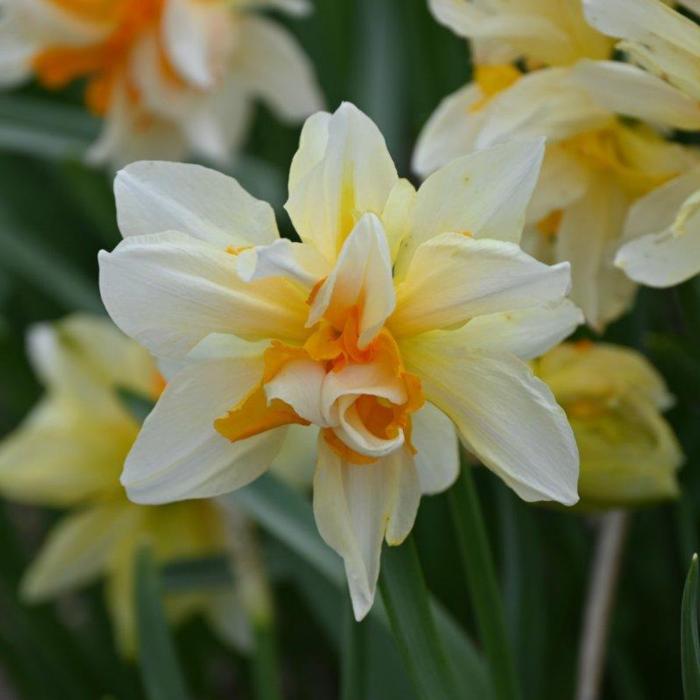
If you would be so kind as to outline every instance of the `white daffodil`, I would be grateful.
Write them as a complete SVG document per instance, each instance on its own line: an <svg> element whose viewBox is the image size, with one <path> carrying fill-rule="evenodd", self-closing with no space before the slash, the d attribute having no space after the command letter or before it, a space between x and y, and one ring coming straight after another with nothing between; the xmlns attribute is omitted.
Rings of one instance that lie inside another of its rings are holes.
<svg viewBox="0 0 700 700"><path fill-rule="evenodd" d="M154 402L165 384L147 352L123 335L106 320L77 315L54 324L42 324L32 329L29 338L30 359L48 392L19 429L0 443L0 494L22 503L71 509L53 529L22 581L22 595L26 601L41 602L89 583L103 575L106 579L106 595L119 647L127 656L135 651L136 635L133 602L133 567L136 550L143 541L150 542L155 557L162 562L220 554L230 550L235 559L249 561L250 555L240 554L246 526L236 515L236 546L230 543L229 518L216 503L202 500L156 507L137 506L128 500L118 479L125 459L137 435L140 426L119 392ZM197 612L203 613L224 638L239 645L247 643L247 607L241 604L242 596L250 601L251 566L240 566L236 589L167 596L166 609L173 622Z"/></svg>
<svg viewBox="0 0 700 700"><path fill-rule="evenodd" d="M635 66L600 59L603 46L612 51L612 43L568 42L577 55L550 59L551 66L523 74L515 65L476 65L475 81L445 99L425 126L414 153L413 168L423 177L456 157L511 139L545 137L548 145L538 186L527 214L528 225L523 242L523 248L544 262L570 261L572 266L572 300L583 309L588 324L600 332L632 304L636 286L613 263L622 238L626 212L636 199L691 168L698 158L692 149L664 141L662 128L700 129L700 112L695 101L667 83ZM513 14L513 6L539 14L547 22L553 6L559 7L559 18L571 18L570 31L584 22L580 2L561 1L507 4L510 9L491 4L494 23L500 17L512 32L522 11ZM445 14L445 6L472 7L466 0L433 3L443 22L452 17L452 29L467 36L456 14ZM522 44L520 57L527 63L538 65L542 58ZM632 117L643 122L632 126L619 117ZM509 47L509 37L499 39Z"/></svg>
<svg viewBox="0 0 700 700"><path fill-rule="evenodd" d="M120 327L159 356L184 361L184 368L171 379L127 459L122 481L133 501L155 503L215 495L242 487L268 469L289 427L317 435L317 463L313 494L316 522L325 541L343 557L356 617L362 619L373 603L383 540L398 545L412 529L421 494L439 492L453 483L459 468L457 436L524 499L575 503L578 459L570 427L546 386L533 376L525 362L570 333L581 320L580 311L564 298L569 285L569 264L546 266L522 252L517 244L543 152L542 142L508 144L457 160L428 179L418 191L398 175L378 128L351 104L343 104L334 114L318 113L307 120L290 171L287 210L302 243L279 238L272 207L249 196L234 180L198 166L147 162L133 164L119 173L115 185L119 223L124 239L112 253L100 253L100 287L107 310Z"/></svg>
<svg viewBox="0 0 700 700"><path fill-rule="evenodd" d="M662 378L643 356L627 347L581 341L577 343L564 343L551 350L533 363L535 373L547 383L566 412L575 434L581 458L579 488L581 509L594 509L633 506L678 496L677 470L684 458L672 429L660 414L674 403Z"/></svg>
<svg viewBox="0 0 700 700"><path fill-rule="evenodd" d="M590 24L606 35L622 40L617 45L632 61L676 86L696 100L700 100L700 27L694 22L659 0L583 0L585 14ZM685 0L678 3L694 11L700 11L700 3L696 0Z"/></svg>
<svg viewBox="0 0 700 700"><path fill-rule="evenodd" d="M0 0L0 85L13 86L35 76L44 87L58 89L77 79L86 80L85 103L92 112L106 119L102 133L87 155L94 162L126 163L144 157L178 159L190 151L216 162L227 162L245 133L253 99L262 98L283 119L297 122L321 107L321 100L310 63L291 35L275 22L250 11L255 8L272 7L298 14L309 9L305 0L106 0L99 2L77 2L73 0Z"/></svg>

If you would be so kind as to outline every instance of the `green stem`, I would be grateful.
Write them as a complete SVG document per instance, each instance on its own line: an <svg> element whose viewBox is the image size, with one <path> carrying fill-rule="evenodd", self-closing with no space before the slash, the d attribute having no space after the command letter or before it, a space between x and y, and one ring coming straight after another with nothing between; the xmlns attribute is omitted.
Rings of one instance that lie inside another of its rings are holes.
<svg viewBox="0 0 700 700"><path fill-rule="evenodd" d="M460 697L449 661L446 655L443 640L439 637L429 603L429 597L417 553L413 540L409 537L401 547L391 547L384 551L380 581L381 592L395 639L419 698L423 700L455 700Z"/></svg>
<svg viewBox="0 0 700 700"><path fill-rule="evenodd" d="M352 606L348 598L346 605L341 645L341 685L340 700L363 700L366 696L366 683L367 626L367 621L356 622L353 615Z"/></svg>
<svg viewBox="0 0 700 700"><path fill-rule="evenodd" d="M483 644L491 669L492 679L496 697L500 700L516 700L520 695L512 654L508 641L502 602L496 576L492 553L488 540L483 518L470 467L461 469L461 475L449 493L450 508L458 542L458 546Z"/></svg>
<svg viewBox="0 0 700 700"><path fill-rule="evenodd" d="M257 700L282 700L281 686L274 621L271 615L254 620L255 648L253 668L254 672L254 682Z"/></svg>

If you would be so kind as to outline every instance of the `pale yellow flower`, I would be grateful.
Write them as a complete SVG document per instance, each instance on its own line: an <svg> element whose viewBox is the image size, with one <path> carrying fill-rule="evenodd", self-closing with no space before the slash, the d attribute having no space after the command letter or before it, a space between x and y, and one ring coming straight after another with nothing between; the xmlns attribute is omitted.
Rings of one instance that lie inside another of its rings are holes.
<svg viewBox="0 0 700 700"><path fill-rule="evenodd" d="M138 545L149 541L158 562L225 554L228 548L227 521L219 507L211 501L195 501L156 507L137 506L128 500L118 479L125 459L137 435L140 426L118 393L118 388L147 400L155 400L163 388L163 380L147 352L123 335L106 320L78 315L53 324L34 326L29 337L30 359L48 391L23 424L0 444L0 494L22 503L70 509L54 528L23 578L21 594L27 602L41 602L105 577L107 601L119 646L125 654L133 654L136 641L133 595L134 558ZM240 605L238 589L223 589L204 594L178 594L166 598L168 616L175 622L195 612L202 612L227 639L243 645L247 637L247 618Z"/></svg>
<svg viewBox="0 0 700 700"><path fill-rule="evenodd" d="M276 23L249 10L267 6L297 13L308 10L305 0L103 0L2 0L0 26L0 85L13 86L35 76L42 85L55 90L77 79L86 80L85 99L88 109L106 119L101 136L88 153L90 160L120 164L144 157L179 158L192 152L217 162L226 162L242 140L255 98L263 99L284 120L299 121L321 107L321 101L311 65L291 35Z"/></svg>
<svg viewBox="0 0 700 700"><path fill-rule="evenodd" d="M634 506L675 497L678 493L677 471L684 458L672 429L660 413L673 403L662 378L642 355L630 349L619 346L582 341L578 343L565 343L550 351L534 363L535 371L550 387L566 412L573 428L581 457L579 487L582 508L608 508Z"/></svg>
<svg viewBox="0 0 700 700"><path fill-rule="evenodd" d="M100 287L107 310L120 327L159 356L173 358L185 366L170 381L128 457L122 479L132 500L154 503L214 495L240 488L260 475L273 460L290 425L318 439L313 509L321 535L344 559L356 617L363 618L373 603L383 540L398 545L412 529L421 494L445 490L458 475L457 434L481 460L526 500L552 499L568 504L576 502L577 456L569 426L545 385L533 377L525 362L568 335L581 320L580 312L564 298L569 285L569 264L546 266L522 252L517 244L543 152L541 141L506 144L457 160L428 179L418 191L398 176L379 129L351 104L343 104L334 114L318 113L307 120L290 171L287 210L302 243L279 238L272 208L246 194L234 180L197 166L147 162L133 164L118 174L115 186L119 223L124 239L111 254L100 253Z"/></svg>
<svg viewBox="0 0 700 700"><path fill-rule="evenodd" d="M541 176L531 204L523 247L544 262L570 261L572 266L572 298L582 309L590 326L599 331L631 307L636 287L613 263L622 239L627 210L635 200L691 168L697 161L695 150L665 141L663 128L700 128L700 112L695 101L656 77L634 66L602 59L612 51L612 44L600 34L601 42L568 42L577 52L567 60L551 58L548 64L522 46L520 57L533 66L546 66L523 75L514 65L476 65L475 81L445 99L426 125L414 152L413 167L423 177L458 156L515 138L545 137L548 145ZM548 20L554 6L559 7L559 18L568 18L570 31L584 23L580 0L559 0L546 3L522 1L490 5L493 23L502 20L512 33L520 20L524 32L532 15L541 12L541 20ZM462 7L478 4L462 0L451 0L446 4ZM462 25L452 15L454 31L466 35ZM643 122L632 126L619 117L632 117ZM500 38L504 46L510 46L507 35ZM436 8L446 3L434 2Z"/></svg>

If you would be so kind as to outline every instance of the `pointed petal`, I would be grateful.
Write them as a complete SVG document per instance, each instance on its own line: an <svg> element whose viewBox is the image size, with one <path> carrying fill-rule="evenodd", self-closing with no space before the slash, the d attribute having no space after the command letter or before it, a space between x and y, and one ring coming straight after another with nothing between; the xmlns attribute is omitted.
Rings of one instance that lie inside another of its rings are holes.
<svg viewBox="0 0 700 700"><path fill-rule="evenodd" d="M115 193L119 227L124 237L157 233L170 230L185 233L223 249L229 246L272 244L279 236L272 207L248 194L235 180L216 171L198 165L155 161L142 161L131 164L119 171L115 180Z"/></svg>
<svg viewBox="0 0 700 700"><path fill-rule="evenodd" d="M139 519L137 509L120 500L116 503L106 503L66 516L53 529L35 561L25 575L21 585L22 597L36 603L89 583L104 571L119 541L127 536Z"/></svg>
<svg viewBox="0 0 700 700"><path fill-rule="evenodd" d="M564 412L558 405L546 384L534 377L528 366L511 355L465 351L457 337L453 343L442 333L437 339L431 335L401 343L402 354L409 369L421 378L426 397L453 419L462 438L484 464L496 473L526 501L553 500L569 506L577 501L578 453L574 437Z"/></svg>
<svg viewBox="0 0 700 700"><path fill-rule="evenodd" d="M418 334L430 330L458 326L475 316L524 308L561 299L567 293L570 282L570 274L567 262L552 267L544 265L523 252L514 244L491 240L476 240L456 234L444 234L425 243L416 251L403 281L397 289L396 310L388 322L392 332L398 337Z"/></svg>
<svg viewBox="0 0 700 700"><path fill-rule="evenodd" d="M412 426L411 441L417 451L414 458L422 493L427 494L439 493L449 488L458 476L460 463L458 438L453 422L448 416L430 402L426 402L424 406L412 415Z"/></svg>
<svg viewBox="0 0 700 700"><path fill-rule="evenodd" d="M302 340L309 334L303 329L308 310L305 290L283 279L246 283L236 276L236 257L184 234L170 233L130 237L121 242L112 253L100 252L100 288L103 301L111 317L123 331L140 342L156 355L166 357L182 357L210 333L231 333L252 340L275 337Z"/></svg>
<svg viewBox="0 0 700 700"><path fill-rule="evenodd" d="M389 506L390 514L387 524L385 537L388 545L393 546L400 545L410 533L414 525L420 501L422 491L420 478L414 458L408 449L402 448L395 451L385 458L386 477L392 480L391 491L392 495Z"/></svg>
<svg viewBox="0 0 700 700"><path fill-rule="evenodd" d="M172 378L154 409L144 422L141 432L127 459L121 479L131 501L153 504L218 495L235 490L255 479L268 468L281 445L284 430L272 430L251 438L231 443L215 430L213 422L246 397L260 382L263 369L262 358L214 360L196 364L188 367Z"/></svg>
<svg viewBox="0 0 700 700"><path fill-rule="evenodd" d="M392 273L392 264L386 234L379 218L372 214L364 214L345 241L336 264L312 302L307 322L308 327L314 326L324 315L343 317L352 306L361 305L358 346L362 349L366 347L381 329L395 306L395 294Z"/></svg>
<svg viewBox="0 0 700 700"><path fill-rule="evenodd" d="M365 212L381 213L391 190L399 178L380 131L370 119L351 104L343 103L333 115L314 115L307 122L302 133L299 150L294 158L289 178L289 198L285 206L300 237L306 242L312 242L329 261L334 262L345 239Z"/></svg>

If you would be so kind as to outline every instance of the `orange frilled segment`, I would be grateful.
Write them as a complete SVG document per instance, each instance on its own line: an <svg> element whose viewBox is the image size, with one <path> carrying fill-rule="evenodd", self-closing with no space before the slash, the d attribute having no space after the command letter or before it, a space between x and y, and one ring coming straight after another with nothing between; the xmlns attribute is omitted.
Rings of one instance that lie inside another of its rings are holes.
<svg viewBox="0 0 700 700"><path fill-rule="evenodd" d="M90 110L97 115L104 115L109 108L116 84L121 76L125 76L130 53L137 41L160 23L165 0L51 0L54 4L83 21L105 25L106 32L104 40L85 46L60 46L50 47L40 52L34 57L33 66L39 81L48 88L57 89L76 79L87 78L87 85L85 99ZM138 102L138 91L127 78L125 82L128 96ZM161 51L161 63L165 64L164 75L176 74Z"/></svg>

